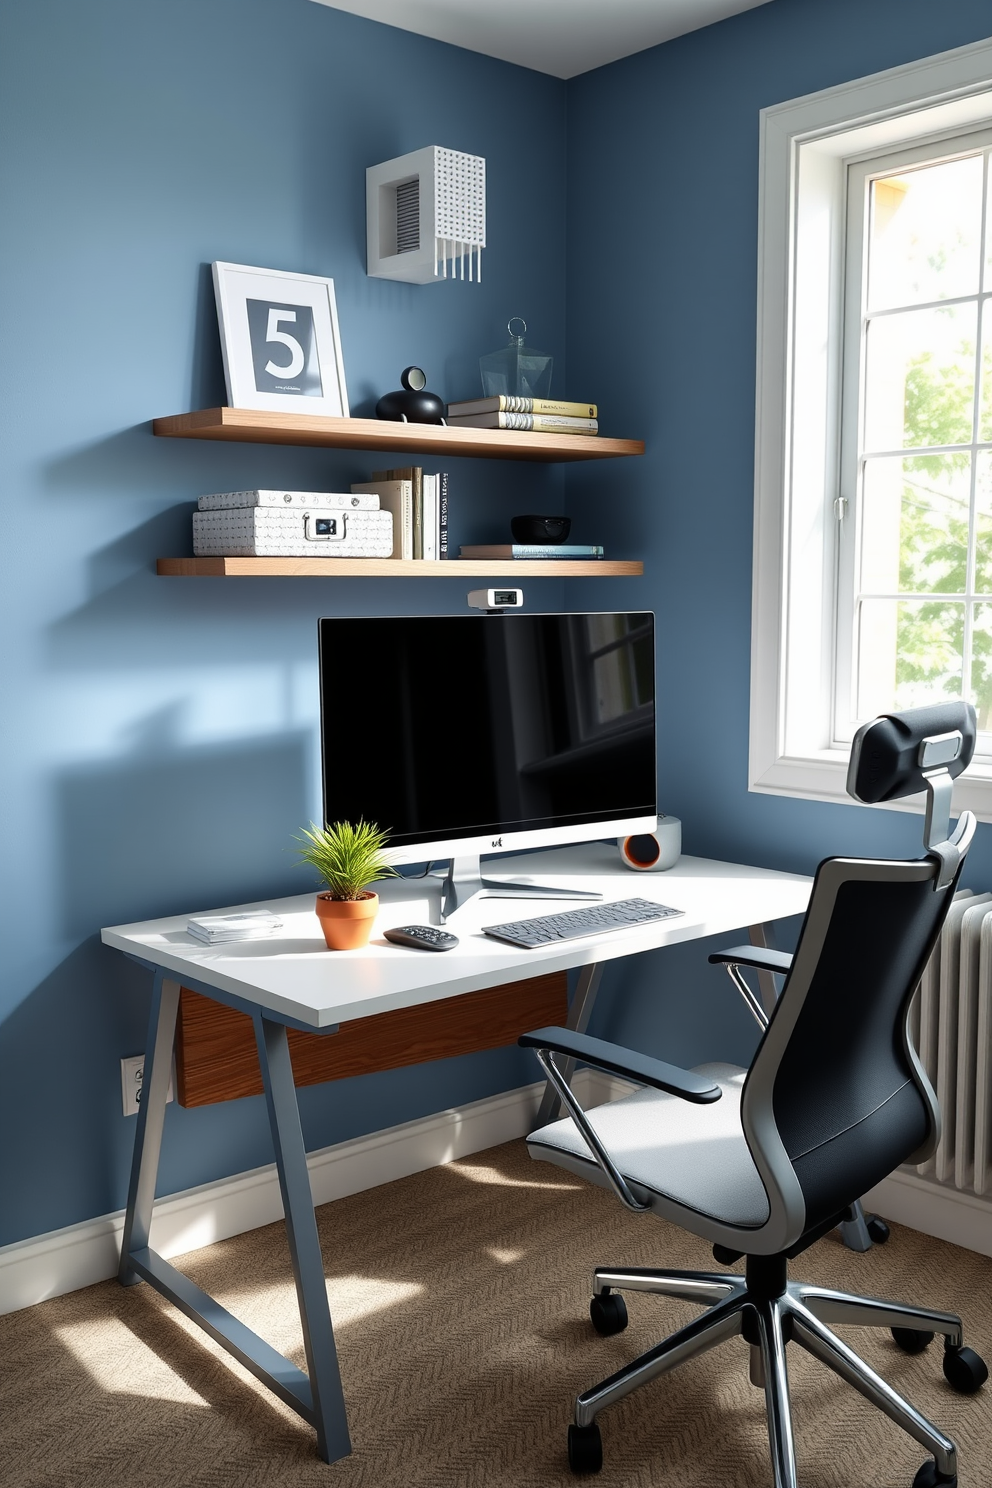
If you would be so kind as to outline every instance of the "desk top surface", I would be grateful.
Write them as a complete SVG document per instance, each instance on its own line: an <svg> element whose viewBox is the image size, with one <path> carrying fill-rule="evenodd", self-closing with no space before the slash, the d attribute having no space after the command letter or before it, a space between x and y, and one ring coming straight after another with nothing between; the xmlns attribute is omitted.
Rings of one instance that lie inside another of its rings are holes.
<svg viewBox="0 0 992 1488"><path fill-rule="evenodd" d="M281 914L283 930L262 940L206 946L185 933L190 914L223 912L191 907L186 914L103 929L102 941L140 960L173 973L179 982L191 982L270 1012L274 1017L316 1029L489 986L634 954L805 912L812 881L805 876L685 856L667 873L635 873L622 867L616 848L601 842L501 860L486 868L487 876L602 891L605 901L641 897L686 911L681 917L531 950L516 949L485 936L480 927L580 908L577 902L488 898L473 900L447 921L460 945L442 954L400 948L384 940L382 930L405 923L439 923L440 878L388 880L377 885L381 902L369 947L356 951L328 952L314 910L314 893L227 907L224 912L261 907Z"/></svg>

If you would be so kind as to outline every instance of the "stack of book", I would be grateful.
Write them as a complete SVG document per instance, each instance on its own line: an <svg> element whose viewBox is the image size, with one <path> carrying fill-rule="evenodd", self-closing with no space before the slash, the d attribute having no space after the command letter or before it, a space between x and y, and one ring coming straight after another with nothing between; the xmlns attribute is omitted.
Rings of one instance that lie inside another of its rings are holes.
<svg viewBox="0 0 992 1488"><path fill-rule="evenodd" d="M579 560L601 559L605 556L602 545L552 544L512 544L462 545L459 549L459 558L464 559L483 559Z"/></svg>
<svg viewBox="0 0 992 1488"><path fill-rule="evenodd" d="M598 410L596 404L505 395L448 404L447 419L449 426L592 435L598 434Z"/></svg>
<svg viewBox="0 0 992 1488"><path fill-rule="evenodd" d="M228 914L216 914L191 918L186 925L187 933L194 938L209 945L257 939L269 936L282 927L283 921L277 914L262 910L254 910Z"/></svg>
<svg viewBox="0 0 992 1488"><path fill-rule="evenodd" d="M448 559L448 473L425 474L421 467L404 467L373 473L370 481L351 485L351 493L361 496L376 495L382 510L391 512L393 520L392 558L426 560Z"/></svg>

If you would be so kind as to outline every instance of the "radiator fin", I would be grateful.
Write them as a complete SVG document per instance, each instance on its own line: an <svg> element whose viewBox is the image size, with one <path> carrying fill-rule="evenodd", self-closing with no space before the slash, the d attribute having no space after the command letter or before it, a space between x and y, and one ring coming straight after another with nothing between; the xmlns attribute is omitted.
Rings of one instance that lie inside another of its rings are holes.
<svg viewBox="0 0 992 1488"><path fill-rule="evenodd" d="M967 890L956 894L936 947L925 970L911 1012L910 1031L941 1108L942 1135L934 1156L915 1169L922 1177L980 1195L992 1192L992 935L992 893L977 894Z"/></svg>

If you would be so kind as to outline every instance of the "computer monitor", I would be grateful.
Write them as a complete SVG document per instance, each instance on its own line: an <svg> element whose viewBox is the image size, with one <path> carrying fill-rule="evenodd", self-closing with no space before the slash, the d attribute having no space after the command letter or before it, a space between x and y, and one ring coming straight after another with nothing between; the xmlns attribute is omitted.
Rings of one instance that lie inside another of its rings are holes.
<svg viewBox="0 0 992 1488"><path fill-rule="evenodd" d="M325 820L375 821L387 833L395 864L451 859L445 914L481 890L511 898L514 886L480 878L480 856L654 831L657 819L656 781L654 617L649 611L565 614L492 613L472 615L320 619L319 628L323 796ZM595 897L548 891L518 885L527 897Z"/></svg>

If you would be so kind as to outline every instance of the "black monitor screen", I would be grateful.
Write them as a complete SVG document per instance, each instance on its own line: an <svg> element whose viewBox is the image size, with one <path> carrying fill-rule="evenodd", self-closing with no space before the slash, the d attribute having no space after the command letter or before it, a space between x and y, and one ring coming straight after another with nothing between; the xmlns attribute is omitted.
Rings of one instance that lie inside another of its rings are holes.
<svg viewBox="0 0 992 1488"><path fill-rule="evenodd" d="M434 617L330 618L319 621L323 789L326 821L369 819L388 831L394 847L501 833L603 824L656 812L654 618L650 612L532 615L506 613Z"/></svg>

